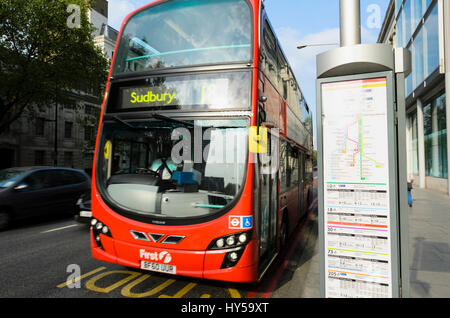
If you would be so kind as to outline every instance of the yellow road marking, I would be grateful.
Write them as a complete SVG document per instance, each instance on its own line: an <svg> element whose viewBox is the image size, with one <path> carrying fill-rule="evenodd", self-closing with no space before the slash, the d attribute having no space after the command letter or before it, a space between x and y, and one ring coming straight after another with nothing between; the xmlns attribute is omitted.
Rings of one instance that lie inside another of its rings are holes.
<svg viewBox="0 0 450 318"><path fill-rule="evenodd" d="M126 297L139 298L146 297L154 295L158 293L176 281L175 279L169 279L165 281L165 282L150 290L146 292L142 293L135 293L131 291L132 288L144 281L152 275L146 274L141 277L123 287L121 291L121 294Z"/></svg>
<svg viewBox="0 0 450 318"><path fill-rule="evenodd" d="M105 272L93 277L86 282L85 287L90 290L103 293L108 293L117 288L125 284L121 291L122 297L139 298L154 296L177 281L176 279L169 279L148 291L141 293L132 292L131 290L138 285L148 279L152 275L148 274L141 275L141 273L132 271L116 270ZM96 286L96 282L105 277L114 274L127 274L128 276L106 287L102 287ZM87 273L57 285L57 288L62 288L75 283L85 278L107 269L106 267L100 267ZM181 298L197 285L197 283L189 283L184 287L172 296L168 295L160 295L159 298ZM241 298L239 291L233 288L226 288L226 289L232 298ZM211 294L204 293L200 298L211 298Z"/></svg>
<svg viewBox="0 0 450 318"><path fill-rule="evenodd" d="M228 292L229 292L232 298L241 298L241 295L240 294L236 289L232 288L228 288Z"/></svg>
<svg viewBox="0 0 450 318"><path fill-rule="evenodd" d="M116 271L111 271L103 273L90 279L90 280L86 282L85 287L95 292L108 293L122 285L132 280L141 275L141 273L131 271L127 271L115 270ZM99 280L104 277L113 274L128 274L128 276L121 280L107 287L99 287L94 284Z"/></svg>

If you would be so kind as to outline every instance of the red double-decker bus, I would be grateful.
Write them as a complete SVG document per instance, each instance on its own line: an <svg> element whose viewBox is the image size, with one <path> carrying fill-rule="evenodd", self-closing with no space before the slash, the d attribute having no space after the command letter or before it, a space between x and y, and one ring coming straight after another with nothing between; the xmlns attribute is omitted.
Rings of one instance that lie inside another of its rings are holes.
<svg viewBox="0 0 450 318"><path fill-rule="evenodd" d="M92 189L92 212L91 243L93 256L99 260L152 271L209 279L242 282L257 282L280 251L306 211L312 197L312 126L311 113L271 26L261 0L168 0L154 2L128 15L122 25L112 64L104 101L97 140Z"/></svg>

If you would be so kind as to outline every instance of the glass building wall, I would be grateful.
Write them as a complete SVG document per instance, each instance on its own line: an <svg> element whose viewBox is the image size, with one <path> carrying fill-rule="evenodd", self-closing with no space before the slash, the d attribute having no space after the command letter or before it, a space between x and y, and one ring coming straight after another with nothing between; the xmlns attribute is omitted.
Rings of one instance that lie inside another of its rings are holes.
<svg viewBox="0 0 450 318"><path fill-rule="evenodd" d="M436 0L396 0L397 19L396 26L396 31L397 37L396 46L408 48L412 54L412 59L413 71L406 80L406 96L408 96L430 75L439 67L439 36L438 13L438 6Z"/></svg>
<svg viewBox="0 0 450 318"><path fill-rule="evenodd" d="M425 170L426 176L429 176L441 178L448 178L447 146L446 112L445 94L435 99L431 103L424 107L424 132L425 154Z"/></svg>
<svg viewBox="0 0 450 318"><path fill-rule="evenodd" d="M397 37L395 46L410 49L412 56L412 72L405 81L406 96L410 96L431 75L439 68L439 35L438 0L395 0L396 33ZM414 96L421 99L424 105L424 138L425 160L425 175L438 178L448 178L446 106L445 92L431 98L426 97L425 101L421 96ZM415 175L419 174L418 136L417 117L417 110L408 116L410 133L409 144L410 172Z"/></svg>
<svg viewBox="0 0 450 318"><path fill-rule="evenodd" d="M418 153L418 140L417 119L417 112L415 112L410 116L409 116L411 136L410 145L409 149L410 149L411 170L412 174L417 175L419 174Z"/></svg>

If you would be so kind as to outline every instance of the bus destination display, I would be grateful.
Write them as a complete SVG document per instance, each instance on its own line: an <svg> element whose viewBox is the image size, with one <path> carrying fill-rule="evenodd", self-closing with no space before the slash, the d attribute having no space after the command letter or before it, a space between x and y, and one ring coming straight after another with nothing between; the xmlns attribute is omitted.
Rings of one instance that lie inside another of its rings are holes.
<svg viewBox="0 0 450 318"><path fill-rule="evenodd" d="M228 73L174 76L170 77L156 77L147 79L145 83L129 87L122 87L120 90L120 109L140 109L144 108L208 110L217 109L248 109L250 104L250 89L249 84L250 80L248 72L234 72Z"/></svg>

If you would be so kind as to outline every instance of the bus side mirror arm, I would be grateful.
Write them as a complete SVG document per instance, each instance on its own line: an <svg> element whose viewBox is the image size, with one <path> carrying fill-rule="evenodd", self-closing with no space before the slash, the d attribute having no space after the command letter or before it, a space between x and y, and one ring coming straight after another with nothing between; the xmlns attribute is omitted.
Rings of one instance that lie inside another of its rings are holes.
<svg viewBox="0 0 450 318"><path fill-rule="evenodd" d="M258 105L257 116L257 124L256 122L257 128L257 132L259 135L259 129L260 125L266 121L266 113L262 104L261 103L263 103L267 101L267 97L265 96L261 96L259 99L260 103Z"/></svg>
<svg viewBox="0 0 450 318"><path fill-rule="evenodd" d="M266 121L266 113L263 107L263 105L259 103L258 106L256 127L251 127L249 134L249 149L251 153L267 153L268 137L267 127L266 127L260 125ZM264 99L267 100L267 98Z"/></svg>

